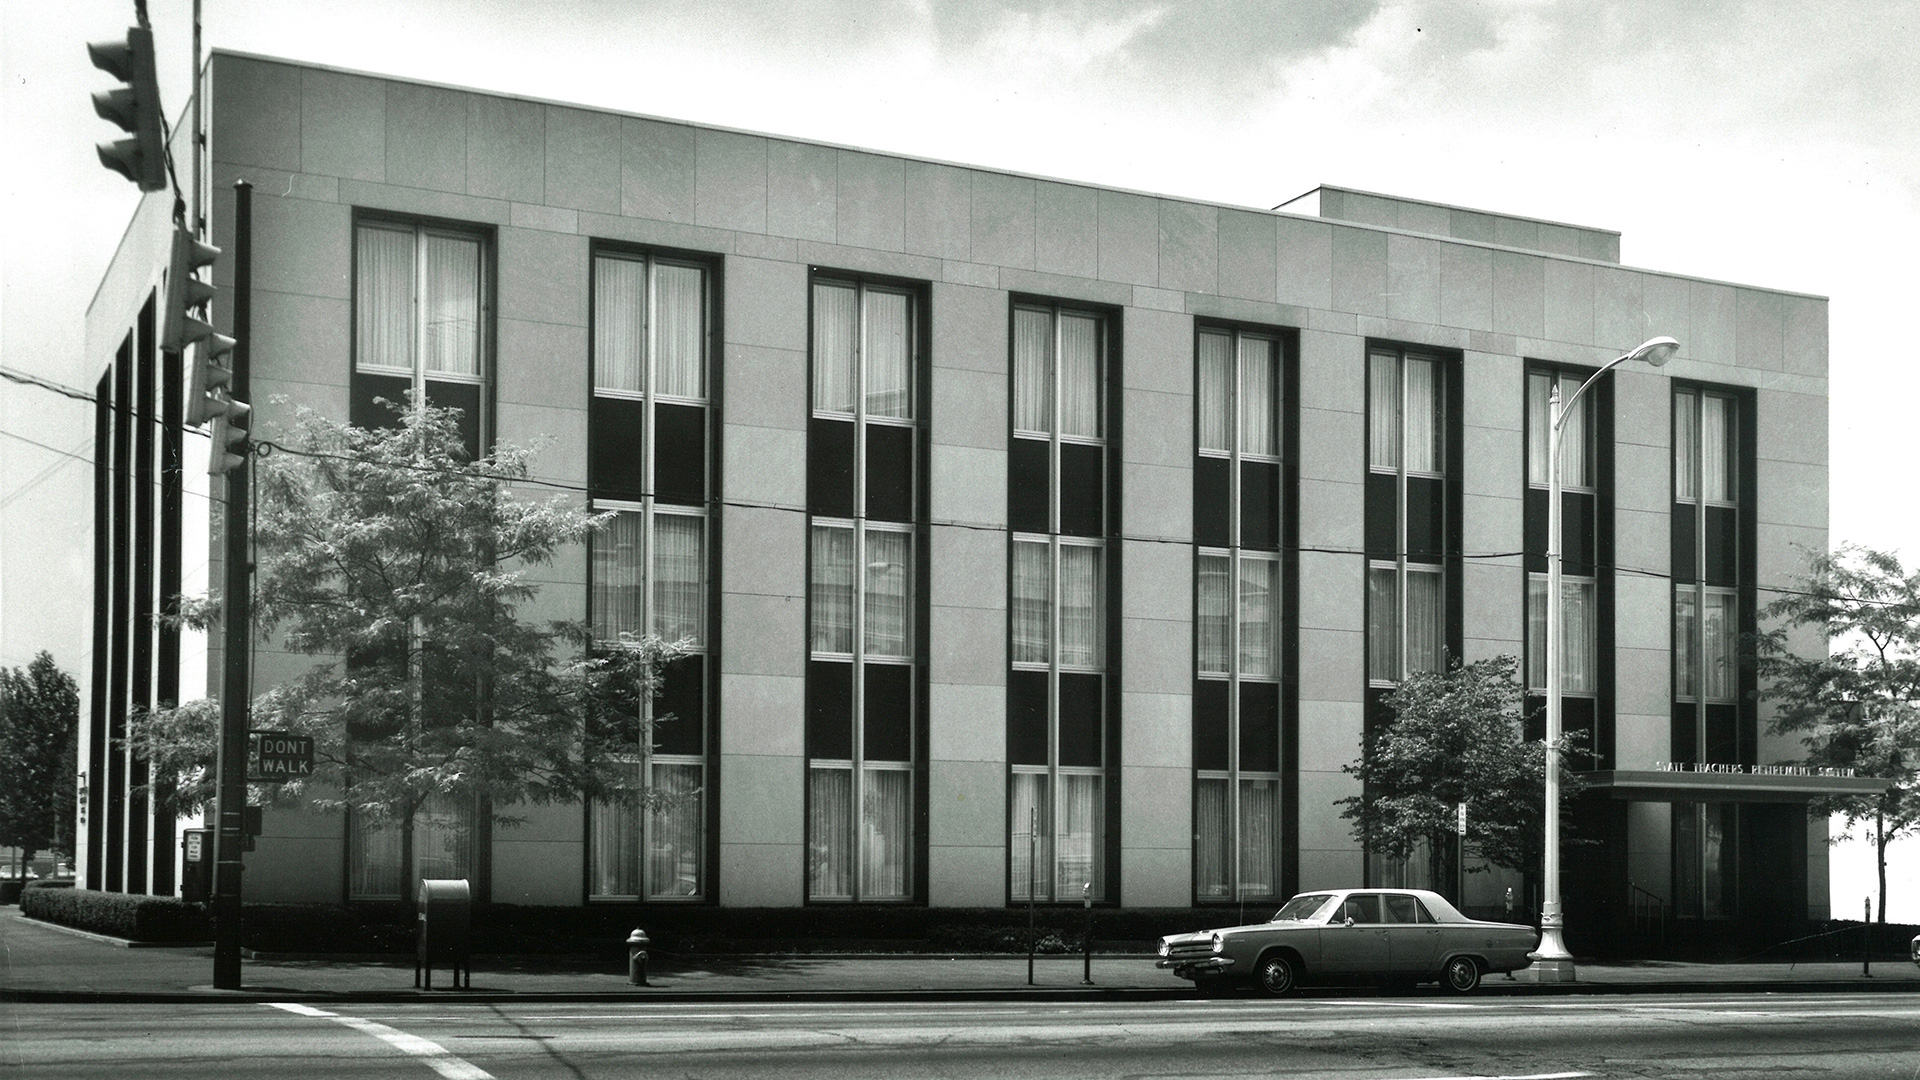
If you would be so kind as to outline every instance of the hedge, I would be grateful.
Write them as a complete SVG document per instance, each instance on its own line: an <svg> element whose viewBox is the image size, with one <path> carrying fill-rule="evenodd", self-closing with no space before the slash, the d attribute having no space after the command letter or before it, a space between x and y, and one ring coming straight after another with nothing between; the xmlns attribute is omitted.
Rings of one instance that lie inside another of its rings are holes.
<svg viewBox="0 0 1920 1080"><path fill-rule="evenodd" d="M139 941L162 942L204 941L210 937L208 918L202 906L171 898L111 893L73 888L71 882L36 883L22 892L21 912L28 917L101 934Z"/></svg>

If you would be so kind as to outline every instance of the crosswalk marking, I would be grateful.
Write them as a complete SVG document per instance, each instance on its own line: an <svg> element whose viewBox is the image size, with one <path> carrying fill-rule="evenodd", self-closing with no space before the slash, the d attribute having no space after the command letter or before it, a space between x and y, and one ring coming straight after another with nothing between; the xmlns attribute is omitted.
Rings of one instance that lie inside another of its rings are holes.
<svg viewBox="0 0 1920 1080"><path fill-rule="evenodd" d="M372 1020L335 1013L296 1003L268 1003L273 1007L296 1015L328 1019L379 1039L410 1055L414 1056L447 1080L494 1080L490 1073L454 1055L438 1043L407 1033Z"/></svg>

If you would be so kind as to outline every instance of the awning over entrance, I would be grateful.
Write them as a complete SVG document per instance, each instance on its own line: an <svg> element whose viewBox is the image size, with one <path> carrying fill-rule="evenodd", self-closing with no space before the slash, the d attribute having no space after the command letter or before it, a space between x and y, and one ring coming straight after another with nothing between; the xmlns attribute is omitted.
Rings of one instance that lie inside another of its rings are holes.
<svg viewBox="0 0 1920 1080"><path fill-rule="evenodd" d="M1813 770L1786 771L1794 767L1767 767L1722 766L1710 771L1668 769L1591 771L1580 774L1590 790L1601 796L1618 800L1684 802L1754 802L1795 803L1823 796L1876 794L1884 789L1890 781L1876 778L1820 774Z"/></svg>

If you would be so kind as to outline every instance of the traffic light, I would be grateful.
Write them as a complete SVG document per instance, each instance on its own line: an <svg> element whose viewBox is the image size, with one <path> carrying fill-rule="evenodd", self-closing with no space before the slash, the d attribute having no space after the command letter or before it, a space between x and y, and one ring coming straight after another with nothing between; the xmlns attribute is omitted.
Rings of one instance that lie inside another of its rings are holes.
<svg viewBox="0 0 1920 1080"><path fill-rule="evenodd" d="M224 398L219 400L223 410L213 418L210 432L212 439L208 471L210 475L222 475L245 462L249 432L250 406L244 402Z"/></svg>
<svg viewBox="0 0 1920 1080"><path fill-rule="evenodd" d="M212 285L194 276L200 268L210 266L218 257L221 249L196 240L184 226L176 225L173 233L161 338L163 350L182 352L189 346L197 346L191 367L186 423L200 425L224 411L226 399L215 394L232 379L225 360L236 344L235 339L215 332L211 325L197 317L216 292Z"/></svg>
<svg viewBox="0 0 1920 1080"><path fill-rule="evenodd" d="M157 82L152 31L144 27L130 27L125 42L95 42L87 45L92 64L128 84L123 88L93 93L92 98L96 112L132 134L133 138L99 143L97 149L101 162L136 183L142 191L155 192L169 187L160 98Z"/></svg>

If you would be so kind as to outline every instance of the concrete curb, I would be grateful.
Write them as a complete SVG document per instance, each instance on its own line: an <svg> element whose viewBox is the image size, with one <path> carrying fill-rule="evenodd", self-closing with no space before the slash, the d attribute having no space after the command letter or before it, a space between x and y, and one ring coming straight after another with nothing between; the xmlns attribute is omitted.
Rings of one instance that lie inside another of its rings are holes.
<svg viewBox="0 0 1920 1080"><path fill-rule="evenodd" d="M1011 987L945 990L874 990L519 992L444 990L317 991L258 987L231 992L199 987L176 991L109 991L0 989L0 1001L31 1003L234 1003L297 1002L301 1003L487 1005L518 1003L692 1004L1032 1001L1038 1002L1194 1000L1191 988L1097 987ZM1486 985L1469 997L1591 997L1704 994L1755 994L1920 993L1920 981L1880 982L1852 979L1837 981L1605 983ZM1363 999L1383 995L1362 990L1306 990L1303 999ZM1452 1000L1440 992L1424 992L1417 996Z"/></svg>

